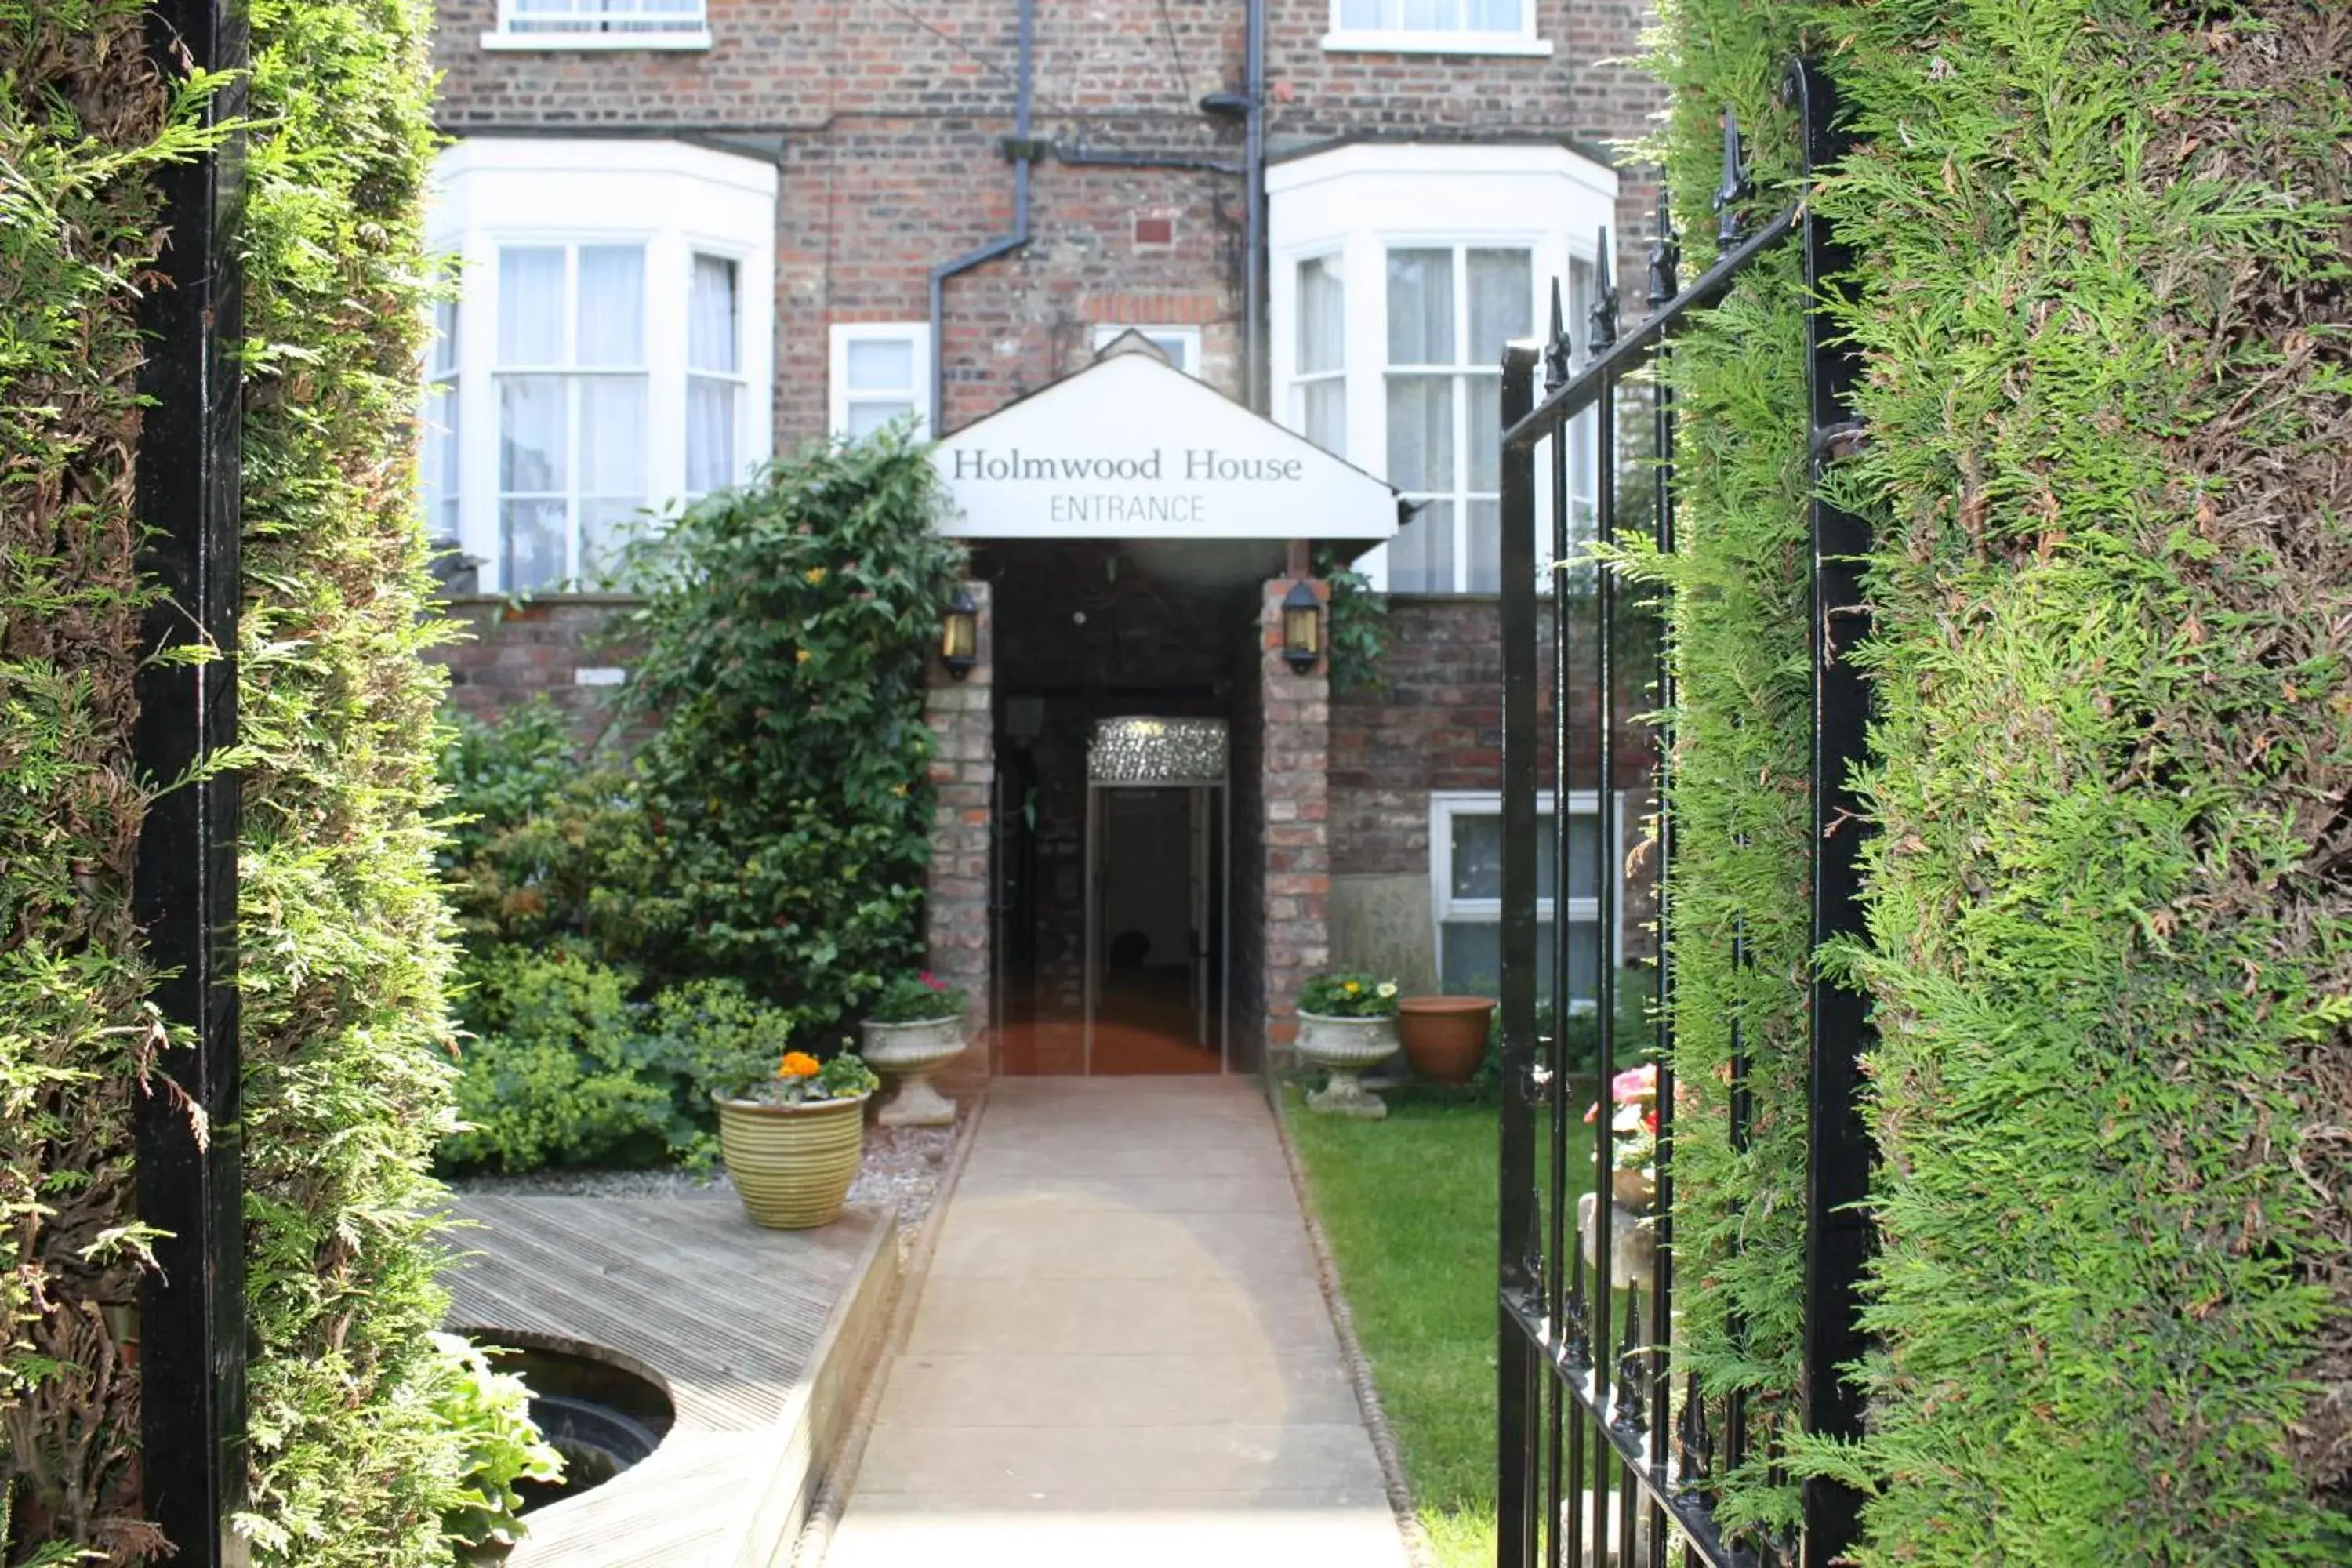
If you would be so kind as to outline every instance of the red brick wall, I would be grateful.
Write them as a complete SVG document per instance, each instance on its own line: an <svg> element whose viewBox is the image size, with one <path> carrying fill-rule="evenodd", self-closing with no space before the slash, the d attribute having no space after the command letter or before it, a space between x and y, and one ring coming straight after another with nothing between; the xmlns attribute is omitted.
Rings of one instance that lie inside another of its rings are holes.
<svg viewBox="0 0 2352 1568"><path fill-rule="evenodd" d="M449 602L445 609L460 628L460 638L436 652L450 672L451 700L457 710L477 719L493 720L508 709L544 696L572 716L586 738L603 731L616 688L601 682L599 675L627 668L630 650L608 641L610 625L638 601L626 595L584 595L552 598L520 605L493 596L467 596Z"/></svg>
<svg viewBox="0 0 2352 1568"><path fill-rule="evenodd" d="M1428 867L1428 795L1435 790L1499 791L1501 780L1501 656L1499 601L1491 597L1393 595L1390 601L1383 690L1352 690L1334 695L1330 709L1329 778L1334 871L1341 876L1425 872ZM1588 692L1586 703L1571 719L1570 776L1589 788L1594 753L1596 704L1590 700L1593 653L1590 637L1571 635L1571 684ZM1647 732L1631 720L1647 700L1638 689L1621 689L1615 768L1617 787L1639 789L1646 780L1651 761ZM1538 715L1547 730L1552 716L1552 674L1547 656L1539 664ZM1549 647L1549 606L1545 607L1540 633ZM1549 777L1550 747L1539 752L1539 765Z"/></svg>
<svg viewBox="0 0 2352 1568"><path fill-rule="evenodd" d="M440 122L455 134L534 126L708 132L775 146L780 159L775 424L780 450L824 430L828 321L924 320L929 268L1012 230L1012 172L998 145L1013 129L1016 5L1010 0L709 0L714 46L708 53L483 51L478 39L495 21L496 0L441 0L436 62L445 74ZM1097 321L1201 324L1206 379L1235 393L1241 375L1242 186L1234 174L1076 166L1047 159L1034 170L1031 245L948 282L943 366L947 426L959 426L1087 362ZM1269 143L1276 152L1362 132L1391 137L1620 140L1643 134L1661 89L1615 61L1638 53L1640 6L1540 0L1539 32L1556 49L1542 58L1326 53L1328 0L1269 0ZM1036 14L1034 134L1065 146L1240 160L1239 124L1199 113L1202 94L1243 84L1242 0L1097 0L1084 6L1040 0ZM1627 181L1619 232L1633 233L1651 200L1646 185ZM1169 244L1138 244L1138 217L1169 220Z"/></svg>

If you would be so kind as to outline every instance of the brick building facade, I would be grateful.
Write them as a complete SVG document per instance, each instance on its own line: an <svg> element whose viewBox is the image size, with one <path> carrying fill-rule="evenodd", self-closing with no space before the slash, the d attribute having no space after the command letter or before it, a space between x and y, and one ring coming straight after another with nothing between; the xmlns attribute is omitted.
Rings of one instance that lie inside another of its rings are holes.
<svg viewBox="0 0 2352 1568"><path fill-rule="evenodd" d="M1498 774L1499 671L1492 568L1491 372L1502 338L1533 331L1554 285L1579 309L1604 225L1622 276L1637 276L1651 189L1608 149L1643 134L1660 90L1634 70L1642 8L1591 0L1264 0L1260 61L1247 0L440 0L445 153L432 235L466 269L433 367L426 479L436 526L474 561L473 641L448 652L459 706L485 715L533 692L553 693L590 723L626 654L595 642L612 601L585 593L615 519L736 479L771 453L902 416L944 437L1080 372L1129 327L1179 369L1391 481L1411 518L1394 542L1340 542L1392 598L1383 682L1334 697L1280 657L1278 605L1306 544L1097 537L1043 523L1034 538L975 542L975 574L992 593L990 662L935 703L945 777L932 919L936 958L988 996L992 1021L1037 1026L993 1058L1002 1070L1061 1070L1090 940L1068 891L1088 882L1087 727L1129 710L1223 718L1232 730L1223 964L1234 1022L1221 1056L1239 1067L1284 1038L1297 980L1328 963L1382 967L1418 987L1474 983L1490 912L1480 879Z"/></svg>

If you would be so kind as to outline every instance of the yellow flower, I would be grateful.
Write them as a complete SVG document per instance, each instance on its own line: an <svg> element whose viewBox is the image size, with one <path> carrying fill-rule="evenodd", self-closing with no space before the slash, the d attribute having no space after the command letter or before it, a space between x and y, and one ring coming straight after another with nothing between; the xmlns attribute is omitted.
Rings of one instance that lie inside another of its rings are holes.
<svg viewBox="0 0 2352 1568"><path fill-rule="evenodd" d="M821 1069L821 1064L813 1057L798 1051L791 1051L784 1054L776 1075L781 1079L802 1079L815 1076Z"/></svg>
<svg viewBox="0 0 2352 1568"><path fill-rule="evenodd" d="M1345 992L1350 994L1360 992L1361 988L1360 983L1352 980L1345 983L1344 987Z"/></svg>
<svg viewBox="0 0 2352 1568"><path fill-rule="evenodd" d="M795 656L796 663L804 664L809 661L812 657L811 650L803 647L797 650Z"/></svg>
<svg viewBox="0 0 2352 1568"><path fill-rule="evenodd" d="M806 582L812 585L821 584L827 574L824 567L818 566L808 569L803 574Z"/></svg>
<svg viewBox="0 0 2352 1568"><path fill-rule="evenodd" d="M902 783L892 786L891 792L894 796L904 798L908 795L908 786Z"/></svg>

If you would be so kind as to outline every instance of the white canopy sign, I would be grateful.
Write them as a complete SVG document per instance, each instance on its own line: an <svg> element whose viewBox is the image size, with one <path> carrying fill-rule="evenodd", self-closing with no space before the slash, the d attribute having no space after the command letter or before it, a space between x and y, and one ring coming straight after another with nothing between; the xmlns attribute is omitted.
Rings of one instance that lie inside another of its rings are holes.
<svg viewBox="0 0 2352 1568"><path fill-rule="evenodd" d="M1239 405L1147 352L1117 353L951 435L939 444L933 458L960 510L942 531L964 538L1171 539L1387 539L1397 528L1396 497L1389 485Z"/></svg>

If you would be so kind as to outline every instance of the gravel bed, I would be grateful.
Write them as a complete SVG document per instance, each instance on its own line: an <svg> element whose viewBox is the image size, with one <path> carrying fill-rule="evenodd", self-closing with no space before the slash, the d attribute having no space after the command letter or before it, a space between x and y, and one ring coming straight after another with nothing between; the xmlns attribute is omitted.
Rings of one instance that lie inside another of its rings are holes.
<svg viewBox="0 0 2352 1568"><path fill-rule="evenodd" d="M929 1212L943 1168L954 1143L957 1128L889 1128L871 1125L866 1131L863 1162L846 1199L851 1205L896 1205L901 1227L916 1228ZM706 1177L681 1170L618 1170L568 1169L541 1171L515 1175L484 1175L457 1178L449 1184L456 1192L499 1195L576 1195L618 1197L663 1197L733 1200L733 1188L722 1170Z"/></svg>

